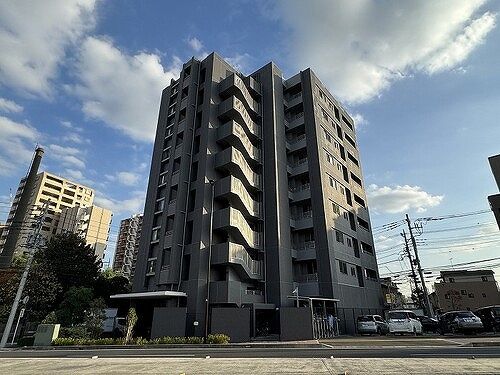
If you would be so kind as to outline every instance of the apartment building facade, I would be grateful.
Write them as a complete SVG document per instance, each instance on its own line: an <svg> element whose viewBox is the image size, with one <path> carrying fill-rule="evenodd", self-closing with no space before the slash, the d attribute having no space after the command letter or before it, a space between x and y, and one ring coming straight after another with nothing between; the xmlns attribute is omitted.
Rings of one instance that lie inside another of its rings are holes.
<svg viewBox="0 0 500 375"><path fill-rule="evenodd" d="M67 232L75 233L84 239L87 244L91 246L95 254L102 262L109 238L110 227L113 215L110 210L93 205L88 207L82 207L78 206L63 209L60 214L58 225L56 230L56 234Z"/></svg>
<svg viewBox="0 0 500 375"><path fill-rule="evenodd" d="M76 183L62 177L46 172L41 172L36 175L35 185L31 193L27 212L22 223L15 224L22 227L22 231L15 247L17 253L26 248L27 235L33 224L33 218L41 213L42 206L46 203L48 204L48 210L41 229L41 233L45 241L49 241L52 236L56 234L61 213L64 209L68 209L76 206L83 207L90 207L94 199L94 191L86 186ZM2 250L6 240L8 232L8 228L11 224L17 209L19 199L22 193L26 181L24 177L20 182L9 213L6 222L7 229L4 230L0 238L0 251Z"/></svg>
<svg viewBox="0 0 500 375"><path fill-rule="evenodd" d="M307 319L317 315L335 314L343 324L340 331L353 332L356 314L381 312L383 303L359 154L353 120L309 68L284 81L279 67L271 62L248 76L243 76L214 52L202 61L192 59L184 65L181 76L163 91L146 200L142 232L132 295L123 298L148 298L153 336L171 332L169 326L183 327L186 334L202 335L206 321L210 330L229 332L234 337L258 336L270 332L285 336L288 314L295 314L294 303Z"/></svg>
<svg viewBox="0 0 500 375"><path fill-rule="evenodd" d="M457 310L474 310L482 307L500 304L500 293L492 270L455 270L451 271L440 271L440 282L434 284L435 294L435 307L442 313Z"/></svg>
<svg viewBox="0 0 500 375"><path fill-rule="evenodd" d="M142 214L137 214L128 218L121 220L114 257L112 269L116 272L119 272L130 280L133 280L139 247L142 226L143 216Z"/></svg>
<svg viewBox="0 0 500 375"><path fill-rule="evenodd" d="M487 197L491 208L495 216L496 222L500 230L500 194L494 194ZM497 186L500 191L500 154L493 156L489 157L489 163L497 185Z"/></svg>

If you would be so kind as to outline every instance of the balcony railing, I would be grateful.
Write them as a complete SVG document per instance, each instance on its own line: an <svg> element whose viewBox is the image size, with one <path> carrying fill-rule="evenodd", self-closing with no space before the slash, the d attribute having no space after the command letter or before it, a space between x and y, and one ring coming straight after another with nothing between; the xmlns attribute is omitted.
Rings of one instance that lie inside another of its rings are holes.
<svg viewBox="0 0 500 375"><path fill-rule="evenodd" d="M251 274L257 276L262 276L263 263L260 261L252 259L251 257L244 247L240 245L230 243L229 252L229 261L232 262L237 261L241 261L248 269Z"/></svg>
<svg viewBox="0 0 500 375"><path fill-rule="evenodd" d="M289 190L291 192L297 192L306 190L310 190L310 183L305 183L307 184L298 185L300 186L290 187Z"/></svg>
<svg viewBox="0 0 500 375"><path fill-rule="evenodd" d="M292 216L292 220L301 220L314 217L313 216L313 214L312 210L310 211L306 211Z"/></svg>
<svg viewBox="0 0 500 375"><path fill-rule="evenodd" d="M305 274L297 275L297 276L294 281L296 282L303 283L307 283L318 282L319 278L317 273L313 273L311 274Z"/></svg>
<svg viewBox="0 0 500 375"><path fill-rule="evenodd" d="M315 242L314 240L312 241L306 241L302 243L293 245L293 249L299 251L310 250L315 248Z"/></svg>

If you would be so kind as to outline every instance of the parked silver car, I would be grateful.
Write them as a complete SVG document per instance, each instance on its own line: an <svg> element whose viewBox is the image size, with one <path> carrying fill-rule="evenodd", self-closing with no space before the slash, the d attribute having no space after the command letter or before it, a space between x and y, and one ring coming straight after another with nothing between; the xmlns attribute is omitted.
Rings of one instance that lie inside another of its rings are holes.
<svg viewBox="0 0 500 375"><path fill-rule="evenodd" d="M442 334L449 332L454 333L472 333L479 332L483 330L483 324L480 318L478 317L470 311L451 311L453 312L448 312L440 316L440 323L439 332Z"/></svg>
<svg viewBox="0 0 500 375"><path fill-rule="evenodd" d="M378 315L361 315L363 316L358 316L357 321L357 332L361 334L375 334L384 335L389 332L389 327L382 317Z"/></svg>

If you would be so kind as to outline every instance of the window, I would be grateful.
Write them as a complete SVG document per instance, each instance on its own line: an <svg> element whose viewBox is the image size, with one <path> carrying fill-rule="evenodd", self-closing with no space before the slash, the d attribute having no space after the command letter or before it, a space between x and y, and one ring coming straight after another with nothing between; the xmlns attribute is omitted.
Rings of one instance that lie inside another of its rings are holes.
<svg viewBox="0 0 500 375"><path fill-rule="evenodd" d="M468 296L470 298L474 298L474 293L469 293Z"/></svg>
<svg viewBox="0 0 500 375"><path fill-rule="evenodd" d="M481 278L483 282L487 282L488 281L488 277L486 276L482 276Z"/></svg>
<svg viewBox="0 0 500 375"><path fill-rule="evenodd" d="M337 230L335 232L336 237L336 241L342 243L344 243L343 233Z"/></svg>
<svg viewBox="0 0 500 375"><path fill-rule="evenodd" d="M350 238L346 236L346 243L348 247L352 247L352 242L351 238Z"/></svg>
<svg viewBox="0 0 500 375"><path fill-rule="evenodd" d="M158 237L159 232L159 228L157 227L152 230L151 238L151 242L158 241L159 239L159 235Z"/></svg>
<svg viewBox="0 0 500 375"><path fill-rule="evenodd" d="M200 73L200 83L203 83L205 81L206 75L206 68L203 68Z"/></svg>
<svg viewBox="0 0 500 375"><path fill-rule="evenodd" d="M357 221L359 226L368 231L369 231L369 226L368 222L363 219L359 217L358 216Z"/></svg>
<svg viewBox="0 0 500 375"><path fill-rule="evenodd" d="M173 173L175 173L179 172L181 160L180 156L179 158L175 159L174 162L173 169Z"/></svg>
<svg viewBox="0 0 500 375"><path fill-rule="evenodd" d="M161 199L156 202L155 208L155 212L158 212L163 211L164 207L164 199Z"/></svg>
<svg viewBox="0 0 500 375"><path fill-rule="evenodd" d="M482 297L485 298L486 298L486 293L482 293Z"/></svg>
<svg viewBox="0 0 500 375"><path fill-rule="evenodd" d="M340 113L338 108L336 107L334 107L334 111L336 119L340 121Z"/></svg>
<svg viewBox="0 0 500 375"><path fill-rule="evenodd" d="M173 230L174 224L174 215L172 215L167 217L166 228L166 235L171 234Z"/></svg>
<svg viewBox="0 0 500 375"><path fill-rule="evenodd" d="M183 140L183 132L181 132L177 134L176 143L176 147L177 147L182 144Z"/></svg>
<svg viewBox="0 0 500 375"><path fill-rule="evenodd" d="M352 180L361 187L362 187L362 182L360 178L351 172L350 175Z"/></svg>
<svg viewBox="0 0 500 375"><path fill-rule="evenodd" d="M467 295L467 291L465 290L461 290L461 295Z"/></svg>
<svg viewBox="0 0 500 375"><path fill-rule="evenodd" d="M192 243L193 233L193 221L191 220L186 223L185 243L185 245L191 244Z"/></svg>
<svg viewBox="0 0 500 375"><path fill-rule="evenodd" d="M356 148L355 142L354 141L349 135L345 134L345 139L350 143L353 148Z"/></svg>
<svg viewBox="0 0 500 375"><path fill-rule="evenodd" d="M455 279L451 277L450 276L449 281L450 283L454 283L455 281Z"/></svg>
<svg viewBox="0 0 500 375"><path fill-rule="evenodd" d="M171 187L169 198L169 203L177 199L178 191L178 185L176 185Z"/></svg>
<svg viewBox="0 0 500 375"><path fill-rule="evenodd" d="M189 195L188 202L188 212L190 212L194 210L196 197L196 190L191 190Z"/></svg>
<svg viewBox="0 0 500 375"><path fill-rule="evenodd" d="M164 249L163 253L162 262L162 270L167 268L167 266L169 266L171 262L170 260L171 258L171 247Z"/></svg>
<svg viewBox="0 0 500 375"><path fill-rule="evenodd" d="M159 177L159 185L162 185L166 183L166 174L161 174Z"/></svg>
<svg viewBox="0 0 500 375"><path fill-rule="evenodd" d="M373 247L370 245L362 241L361 240L361 245L363 252L364 252L368 253L373 254Z"/></svg>
<svg viewBox="0 0 500 375"><path fill-rule="evenodd" d="M332 137L327 131L323 129L324 131L324 135L326 140L330 143L332 143Z"/></svg>
<svg viewBox="0 0 500 375"><path fill-rule="evenodd" d="M193 155L198 153L200 149L200 137L199 135L195 137L193 147Z"/></svg>
<svg viewBox="0 0 500 375"><path fill-rule="evenodd" d="M152 259L148 259L147 271L147 275L153 275L155 274L156 262L156 258Z"/></svg>
<svg viewBox="0 0 500 375"><path fill-rule="evenodd" d="M368 279L377 280L377 274L375 270L370 269L366 268L365 270L366 274L366 276Z"/></svg>
<svg viewBox="0 0 500 375"><path fill-rule="evenodd" d="M194 181L196 181L198 177L198 162L196 162L192 164L191 173L191 182Z"/></svg>
<svg viewBox="0 0 500 375"><path fill-rule="evenodd" d="M356 276L356 268L355 267L351 267L351 276Z"/></svg>
<svg viewBox="0 0 500 375"><path fill-rule="evenodd" d="M333 202L332 203L333 212L338 216L340 215L340 206L337 204Z"/></svg>
<svg viewBox="0 0 500 375"><path fill-rule="evenodd" d="M347 263L339 260L339 268L341 273L348 274L347 267Z"/></svg>
<svg viewBox="0 0 500 375"><path fill-rule="evenodd" d="M365 207L366 207L365 205L365 201L360 197L358 195L354 194L354 199L360 206Z"/></svg>

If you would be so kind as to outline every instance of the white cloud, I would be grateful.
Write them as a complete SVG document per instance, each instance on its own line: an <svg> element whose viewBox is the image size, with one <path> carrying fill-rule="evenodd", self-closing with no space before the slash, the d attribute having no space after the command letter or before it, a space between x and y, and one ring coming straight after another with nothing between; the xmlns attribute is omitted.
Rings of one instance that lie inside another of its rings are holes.
<svg viewBox="0 0 500 375"><path fill-rule="evenodd" d="M145 141L153 141L157 122L161 92L169 83L171 79L178 76L181 66L181 61L175 57L171 67L165 70L158 55L141 52L135 55L127 55L114 46L111 40L89 37L83 42L76 66L76 72L79 82L73 89L82 101L84 113L91 118L102 120L108 125L123 132L134 140Z"/></svg>
<svg viewBox="0 0 500 375"><path fill-rule="evenodd" d="M24 166L27 171L31 159L36 141L40 136L36 130L30 126L26 124L15 122L8 118L0 115L0 175L9 175L17 169Z"/></svg>
<svg viewBox="0 0 500 375"><path fill-rule="evenodd" d="M360 127L368 124L368 122L364 117L363 115L359 113L355 113L352 117L354 121L355 127L357 129L361 128Z"/></svg>
<svg viewBox="0 0 500 375"><path fill-rule="evenodd" d="M13 101L7 99L1 98L0 99L0 111L9 113L18 113L23 111L25 109L20 105L19 105Z"/></svg>
<svg viewBox="0 0 500 375"><path fill-rule="evenodd" d="M139 181L140 177L138 174L130 172L119 172L117 175L118 181L123 184L127 186L130 186L137 185Z"/></svg>
<svg viewBox="0 0 500 375"><path fill-rule="evenodd" d="M249 69L251 57L248 53L239 54L241 53L237 53L232 56L228 57L224 57L225 62L226 61L237 70L244 73L245 72Z"/></svg>
<svg viewBox="0 0 500 375"><path fill-rule="evenodd" d="M90 142L90 140L81 136L80 134L74 132L70 132L63 136L62 139L65 142L70 142L78 144L82 144L86 143L89 144Z"/></svg>
<svg viewBox="0 0 500 375"><path fill-rule="evenodd" d="M60 121L60 125L65 128L74 130L76 131L81 132L84 130L80 127L76 126L69 121Z"/></svg>
<svg viewBox="0 0 500 375"><path fill-rule="evenodd" d="M379 95L395 81L418 72L433 73L454 68L465 60L495 26L496 15L488 12L480 13L484 0L457 0L452 3L443 0L427 1L400 1L392 0L381 3L374 0L352 1L292 1L280 1L277 11L287 28L291 39L289 43L291 58L300 70L311 66L330 88L334 94L351 103L362 102Z"/></svg>
<svg viewBox="0 0 500 375"><path fill-rule="evenodd" d="M74 167L80 169L85 169L85 163L82 157L82 152L78 149L74 147L70 147L62 146L55 144L50 144L47 148L46 155L53 160L60 163L64 166L70 167Z"/></svg>
<svg viewBox="0 0 500 375"><path fill-rule="evenodd" d="M92 28L94 24L93 12L95 5L95 0L50 0L45 1L0 1L0 50L4 52L0 53L0 83L27 93L48 97L52 92L52 82L57 76L59 66L64 59L67 48L75 44L84 32Z"/></svg>
<svg viewBox="0 0 500 375"><path fill-rule="evenodd" d="M422 190L420 186L398 185L392 187L386 186L378 186L372 183L367 190L367 194L369 202L369 206L373 211L381 213L387 213L391 214L400 213L410 210L415 210L418 212L424 212L427 208L436 206L440 204L444 197L442 196L432 195Z"/></svg>
<svg viewBox="0 0 500 375"><path fill-rule="evenodd" d="M197 38L195 37L193 37L188 39L188 45L196 52L200 52L203 48L204 47L202 42Z"/></svg>
<svg viewBox="0 0 500 375"><path fill-rule="evenodd" d="M144 208L145 197L145 193L142 191L133 191L130 197L122 200L109 197L104 194L97 192L94 200L94 204L106 208L110 210L115 214L129 214L142 213Z"/></svg>

